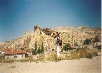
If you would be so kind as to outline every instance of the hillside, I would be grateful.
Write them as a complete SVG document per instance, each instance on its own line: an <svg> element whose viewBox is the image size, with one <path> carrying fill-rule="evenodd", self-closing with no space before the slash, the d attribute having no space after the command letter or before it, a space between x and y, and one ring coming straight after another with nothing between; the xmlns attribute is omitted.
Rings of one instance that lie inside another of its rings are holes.
<svg viewBox="0 0 102 73"><path fill-rule="evenodd" d="M83 43L86 38L89 39L94 40L94 39L98 34L98 36L100 40L101 30L100 28L91 28L83 26L84 27L76 27L78 28L72 27L64 27L48 28L42 28L37 25L38 26L34 26L34 31L29 31L27 32L23 35L17 39L15 39L11 41L5 42L1 42L0 45L0 49L3 49L7 47L12 48L19 48L23 47L25 48L34 49L35 47L35 43L36 41L39 48L43 42L44 46L44 48L47 50L51 49L55 49L55 40L53 36L53 33L57 32L56 31L60 33L60 36L63 42L63 45L67 43L70 43L72 47L73 45L74 47L74 43L78 43L79 46L82 46Z"/></svg>

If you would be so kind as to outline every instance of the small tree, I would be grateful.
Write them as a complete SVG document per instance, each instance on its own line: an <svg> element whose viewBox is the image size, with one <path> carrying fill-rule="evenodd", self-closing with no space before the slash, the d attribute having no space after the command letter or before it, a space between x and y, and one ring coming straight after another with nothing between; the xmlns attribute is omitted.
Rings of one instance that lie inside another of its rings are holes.
<svg viewBox="0 0 102 73"><path fill-rule="evenodd" d="M36 40L34 45L36 50L37 48L37 41Z"/></svg>
<svg viewBox="0 0 102 73"><path fill-rule="evenodd" d="M35 55L37 54L37 49L32 49L32 54Z"/></svg>
<svg viewBox="0 0 102 73"><path fill-rule="evenodd" d="M40 46L37 51L38 54L42 53L41 52Z"/></svg>
<svg viewBox="0 0 102 73"><path fill-rule="evenodd" d="M41 49L41 53L45 52L44 51L44 46L42 41Z"/></svg>
<svg viewBox="0 0 102 73"><path fill-rule="evenodd" d="M71 46L68 42L67 45L66 43L64 47L63 45L63 50L68 51L70 48Z"/></svg>
<svg viewBox="0 0 102 73"><path fill-rule="evenodd" d="M35 41L34 46L36 48L32 49L32 54L35 55L37 54L37 41Z"/></svg>
<svg viewBox="0 0 102 73"><path fill-rule="evenodd" d="M91 40L90 39L86 39L83 44L85 45L89 45L91 42Z"/></svg>

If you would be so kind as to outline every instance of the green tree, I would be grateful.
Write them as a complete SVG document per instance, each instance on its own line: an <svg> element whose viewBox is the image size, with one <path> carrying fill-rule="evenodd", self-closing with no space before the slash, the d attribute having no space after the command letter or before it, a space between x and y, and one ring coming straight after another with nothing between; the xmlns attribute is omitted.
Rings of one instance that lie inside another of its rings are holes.
<svg viewBox="0 0 102 73"><path fill-rule="evenodd" d="M42 53L41 52L40 46L37 51L38 54Z"/></svg>
<svg viewBox="0 0 102 73"><path fill-rule="evenodd" d="M32 49L32 54L35 55L37 54L37 41L35 41L34 46L36 48Z"/></svg>
<svg viewBox="0 0 102 73"><path fill-rule="evenodd" d="M83 44L85 45L89 45L91 42L91 40L90 39L86 39Z"/></svg>
<svg viewBox="0 0 102 73"><path fill-rule="evenodd" d="M37 49L32 49L32 54L35 55L37 54Z"/></svg>
<svg viewBox="0 0 102 73"><path fill-rule="evenodd" d="M37 50L37 42L36 40L34 45L36 50Z"/></svg>
<svg viewBox="0 0 102 73"><path fill-rule="evenodd" d="M37 46L37 42L35 42L34 46L35 44L35 49L32 49L32 54L34 55L39 54L44 52L44 46L42 41L42 45L38 48Z"/></svg>
<svg viewBox="0 0 102 73"><path fill-rule="evenodd" d="M67 51L70 50L71 46L69 43L66 43L64 47L63 45L63 50Z"/></svg>
<svg viewBox="0 0 102 73"><path fill-rule="evenodd" d="M41 49L41 53L45 52L44 51L44 46L42 41Z"/></svg>

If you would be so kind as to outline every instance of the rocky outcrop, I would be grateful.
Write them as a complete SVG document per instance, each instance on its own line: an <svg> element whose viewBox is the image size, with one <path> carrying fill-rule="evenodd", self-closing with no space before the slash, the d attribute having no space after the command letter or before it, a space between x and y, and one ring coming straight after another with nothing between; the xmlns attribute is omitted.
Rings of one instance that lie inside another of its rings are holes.
<svg viewBox="0 0 102 73"><path fill-rule="evenodd" d="M46 48L46 50L53 48L55 44L54 43L54 38L49 35L45 35L47 34L43 32L41 28L38 27L40 26L36 27L38 29L34 30L34 33L32 37L31 36L31 40L29 44L29 48L34 48L35 46L34 47L35 42L37 42L37 46L40 47L42 43L44 44L44 48Z"/></svg>

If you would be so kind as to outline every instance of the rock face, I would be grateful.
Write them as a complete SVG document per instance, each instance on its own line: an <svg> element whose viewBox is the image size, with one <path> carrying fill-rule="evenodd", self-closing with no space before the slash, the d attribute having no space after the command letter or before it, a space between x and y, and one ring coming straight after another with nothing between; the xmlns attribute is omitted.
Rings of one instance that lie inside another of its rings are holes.
<svg viewBox="0 0 102 73"><path fill-rule="evenodd" d="M72 27L63 27L51 28L53 29L49 28L41 28L37 25L38 26L34 26L34 31L29 31L27 32L22 36L17 39L15 39L11 41L0 43L0 49L3 49L7 47L10 48L8 47L13 48L23 48L21 47L25 48L34 49L35 47L35 45L33 44L37 43L37 47L40 47L43 42L45 50L49 50L54 49L56 48L55 41L54 37L53 36L55 32L59 32L60 36L62 40L62 46L66 44L66 43L70 43L72 47L73 46L74 48L74 43L76 43L80 46L82 45L85 39L89 39L94 40L94 39L98 34L99 39L101 36L100 37L101 33L101 29L99 28L95 29L97 28L80 27L76 28Z"/></svg>
<svg viewBox="0 0 102 73"><path fill-rule="evenodd" d="M58 32L59 32L61 37L63 41L63 45L66 43L70 43L72 47L73 45L74 47L74 43L78 43L78 44L80 47L83 43L85 39L90 39L94 41L95 38L98 34L99 38L101 34L101 29L97 28L94 28L82 27L75 28L71 27L59 27L51 29Z"/></svg>
<svg viewBox="0 0 102 73"><path fill-rule="evenodd" d="M35 46L34 47L35 42L37 42L37 46L40 47L42 43L44 44L44 48L49 49L51 46L53 49L54 44L55 46L54 42L54 38L48 35L47 35L42 31L41 31L39 26L34 27L34 30L35 28L33 36L31 36L31 40L29 44L29 48L34 48ZM53 46L52 47L52 45L53 45Z"/></svg>

